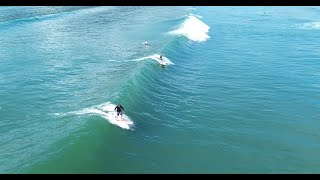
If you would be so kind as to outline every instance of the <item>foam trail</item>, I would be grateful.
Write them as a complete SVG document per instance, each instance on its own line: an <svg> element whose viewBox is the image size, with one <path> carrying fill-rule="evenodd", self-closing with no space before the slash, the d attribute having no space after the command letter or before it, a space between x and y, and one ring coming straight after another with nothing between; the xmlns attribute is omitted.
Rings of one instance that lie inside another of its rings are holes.
<svg viewBox="0 0 320 180"><path fill-rule="evenodd" d="M95 114L103 114L104 112L100 110L90 108L86 108L78 111L73 111L65 113L51 113L51 115L58 116L63 116L76 115L80 115Z"/></svg>
<svg viewBox="0 0 320 180"><path fill-rule="evenodd" d="M76 115L86 115L91 114L98 115L103 118L107 120L111 123L125 129L131 129L132 125L133 127L133 122L131 121L129 117L124 114L123 115L124 118L130 120L130 122L118 121L115 118L116 113L115 115L114 109L116 105L113 104L109 102L107 102L90 108L86 108L78 111L73 111L65 113L54 113L53 115L59 116Z"/></svg>
<svg viewBox="0 0 320 180"><path fill-rule="evenodd" d="M313 22L309 23L305 23L299 26L300 29L320 29L320 22Z"/></svg>
<svg viewBox="0 0 320 180"><path fill-rule="evenodd" d="M189 15L188 17L183 23L179 29L169 32L169 34L178 35L182 35L193 41L203 42L210 38L207 33L209 32L210 27L193 15Z"/></svg>
<svg viewBox="0 0 320 180"><path fill-rule="evenodd" d="M111 62L121 63L126 62L131 62L135 60L121 60L123 61L119 60L107 60Z"/></svg>
<svg viewBox="0 0 320 180"><path fill-rule="evenodd" d="M150 59L152 59L158 62L159 63L161 62L160 58L159 60L160 54L154 54L149 56L148 56L132 60L133 61L140 61ZM174 65L174 63L169 60L171 59L166 58L168 57L163 56L163 60L165 63L165 65Z"/></svg>

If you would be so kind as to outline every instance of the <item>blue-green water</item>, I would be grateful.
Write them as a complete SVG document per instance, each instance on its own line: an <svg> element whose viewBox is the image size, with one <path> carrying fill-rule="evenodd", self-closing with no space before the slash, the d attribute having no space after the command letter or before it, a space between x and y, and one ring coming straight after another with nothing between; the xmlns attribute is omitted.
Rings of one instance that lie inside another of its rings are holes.
<svg viewBox="0 0 320 180"><path fill-rule="evenodd" d="M106 7L0 7L0 173L320 173L320 48L320 7ZM110 123L103 111L117 102L125 107L125 113L135 124L128 130ZM162 68L155 59L161 53L173 63ZM142 45L143 41L149 41L150 47Z"/></svg>

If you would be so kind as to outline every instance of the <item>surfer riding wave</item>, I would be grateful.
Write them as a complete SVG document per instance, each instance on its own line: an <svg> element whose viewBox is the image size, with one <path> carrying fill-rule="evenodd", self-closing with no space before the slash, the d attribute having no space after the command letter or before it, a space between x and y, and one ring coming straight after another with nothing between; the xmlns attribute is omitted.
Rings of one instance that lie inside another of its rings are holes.
<svg viewBox="0 0 320 180"><path fill-rule="evenodd" d="M119 113L121 115L121 119L122 119L124 108L120 105L122 104L119 104L113 109L117 111L117 115L116 118L119 117Z"/></svg>

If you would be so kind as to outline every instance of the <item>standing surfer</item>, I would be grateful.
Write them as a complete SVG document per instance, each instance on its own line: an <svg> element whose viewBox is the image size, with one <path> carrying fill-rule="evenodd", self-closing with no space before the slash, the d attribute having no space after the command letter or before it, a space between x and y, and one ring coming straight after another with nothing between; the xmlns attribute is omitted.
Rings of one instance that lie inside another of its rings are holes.
<svg viewBox="0 0 320 180"><path fill-rule="evenodd" d="M117 112L117 116L118 118L120 113L121 116L121 120L122 118L122 117L124 109L121 105L122 104L118 104L115 108L114 110L118 111Z"/></svg>

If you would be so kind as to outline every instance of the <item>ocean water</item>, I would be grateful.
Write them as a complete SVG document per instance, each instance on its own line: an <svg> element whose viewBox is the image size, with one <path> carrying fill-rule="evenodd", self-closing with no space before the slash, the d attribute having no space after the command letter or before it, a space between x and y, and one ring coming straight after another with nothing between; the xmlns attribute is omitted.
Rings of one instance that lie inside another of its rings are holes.
<svg viewBox="0 0 320 180"><path fill-rule="evenodd" d="M249 173L320 173L320 7L182 7L78 7L0 7L0 173L18 174L23 173ZM124 107L125 113L134 123L128 130L111 123L108 113L119 102ZM169 64L163 68L156 60L161 53ZM151 46L142 45L147 40Z"/></svg>

